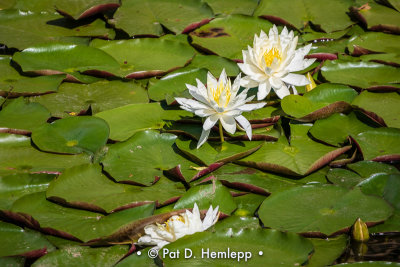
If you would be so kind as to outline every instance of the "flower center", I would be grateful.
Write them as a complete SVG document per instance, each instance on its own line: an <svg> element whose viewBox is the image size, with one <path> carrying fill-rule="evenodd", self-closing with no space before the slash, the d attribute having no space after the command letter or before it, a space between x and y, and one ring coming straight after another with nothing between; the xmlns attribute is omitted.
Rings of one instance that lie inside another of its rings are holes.
<svg viewBox="0 0 400 267"><path fill-rule="evenodd" d="M275 48L273 48L269 50L264 52L264 59L267 66L270 67L272 64L275 58L277 58L280 62L281 60L281 54L279 50Z"/></svg>
<svg viewBox="0 0 400 267"><path fill-rule="evenodd" d="M221 101L225 100L224 107L228 107L227 106L230 100L231 94L231 83L229 79L226 85L224 85L222 80L218 82L217 88L211 88L212 95L213 99L218 105L220 108L221 106Z"/></svg>
<svg viewBox="0 0 400 267"><path fill-rule="evenodd" d="M171 232L170 226L169 224L174 221L179 221L183 223L185 223L185 219L181 216L176 216L172 217L165 222L165 225L166 231Z"/></svg>

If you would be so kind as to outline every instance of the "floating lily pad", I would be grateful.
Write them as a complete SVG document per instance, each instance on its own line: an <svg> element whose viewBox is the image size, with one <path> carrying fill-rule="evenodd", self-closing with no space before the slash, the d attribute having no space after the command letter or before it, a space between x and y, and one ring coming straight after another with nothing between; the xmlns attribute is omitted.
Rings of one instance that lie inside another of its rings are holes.
<svg viewBox="0 0 400 267"><path fill-rule="evenodd" d="M262 0L254 13L255 16L261 16L273 22L282 22L286 24L291 25L299 29L301 29L310 22L328 32L342 30L353 24L349 17L345 14L354 3L350 0L332 1L323 5L322 6L318 0L308 0L298 1L294 0L282 2L278 0Z"/></svg>
<svg viewBox="0 0 400 267"><path fill-rule="evenodd" d="M371 130L361 133L354 137L354 138L361 150L364 160L385 161L397 160L400 159L400 129L394 128L376 128L378 129Z"/></svg>
<svg viewBox="0 0 400 267"><path fill-rule="evenodd" d="M94 116L104 119L110 127L110 139L119 141L123 141L127 139L137 132L149 129L159 129L163 127L165 123L165 120L177 120L187 116L192 116L192 113L181 110L164 110L159 103L152 103L148 104L133 104L120 107L98 113Z"/></svg>
<svg viewBox="0 0 400 267"><path fill-rule="evenodd" d="M369 54L361 56L360 59L364 61L370 61L380 63L398 67L399 65L400 67L400 55L395 53L390 53L386 54ZM370 90L373 88L369 88Z"/></svg>
<svg viewBox="0 0 400 267"><path fill-rule="evenodd" d="M316 238L312 238L308 239L313 243L314 248L314 252L311 257L307 266L314 267L327 266L332 264L336 259L340 257L347 246L348 241L348 237L345 235L340 235L340 236L333 238L320 239Z"/></svg>
<svg viewBox="0 0 400 267"><path fill-rule="evenodd" d="M0 170L14 169L21 170L26 170L32 172L58 172L66 168L86 163L89 163L90 159L89 155L85 154L77 155L60 155L42 152L36 149L31 146L31 140L29 137L11 134L0 133Z"/></svg>
<svg viewBox="0 0 400 267"><path fill-rule="evenodd" d="M382 224L381 224L368 229L371 233L390 232L400 232L400 211L396 210L395 210L393 215Z"/></svg>
<svg viewBox="0 0 400 267"><path fill-rule="evenodd" d="M14 256L21 255L26 256L30 255L34 257L43 255L56 249L46 238L39 233L28 229L24 229L18 226L8 223L0 221L0 257L9 256Z"/></svg>
<svg viewBox="0 0 400 267"><path fill-rule="evenodd" d="M107 212L109 213L122 207L125 208L138 206L154 202L158 204L162 204L167 201L176 199L185 192L184 188L182 184L172 182L166 178L162 178L154 185L150 187L142 187L115 183L103 174L99 165L82 165L65 170L59 178L51 183L46 193L47 198L76 207L101 212Z"/></svg>
<svg viewBox="0 0 400 267"><path fill-rule="evenodd" d="M390 84L400 83L400 69L394 67L372 62L365 62L361 61L357 62L350 62L338 60L325 62L321 69L321 73L327 81L334 83L340 83L354 86L362 88L368 88L373 86L392 85Z"/></svg>
<svg viewBox="0 0 400 267"><path fill-rule="evenodd" d="M400 112L400 95L396 93L375 93L364 91L358 96L354 100L352 104L358 107L367 112L372 112L384 120L384 123L389 127L393 127L400 128L400 119L398 115Z"/></svg>
<svg viewBox="0 0 400 267"><path fill-rule="evenodd" d="M253 217L239 217L233 216L216 224L213 229L208 231L186 236L166 246L160 251L159 256L163 261L165 265L178 264L182 266L198 266L213 265L217 260L219 266L233 266L238 264L238 253L244 251L248 252L247 256L251 255L251 258L244 259L245 254L239 263L254 266L277 266L281 264L287 266L294 266L301 265L307 261L308 254L314 249L310 241L292 233L283 233L279 231L271 229L261 229L258 225L257 219ZM162 252L166 250L173 251L179 250L183 252L185 248L191 249L194 256L186 260L183 256L178 259L172 259ZM223 258L212 258L212 252L225 253L219 255L231 255ZM234 259L232 256L234 251L236 253ZM201 253L208 253L209 257Z"/></svg>
<svg viewBox="0 0 400 267"><path fill-rule="evenodd" d="M35 72L41 74L53 74L66 73L80 80L79 72L90 71L103 71L107 73L112 73L117 71L119 65L115 59L101 50L97 48L78 45L56 44L46 44L29 48L14 54L13 59L15 61L19 64L24 72Z"/></svg>
<svg viewBox="0 0 400 267"><path fill-rule="evenodd" d="M198 205L199 209L208 209L212 205L214 209L218 205L220 211L226 214L231 214L237 207L235 202L228 189L224 186L218 181L213 181L212 183L196 185L189 189L178 201L174 206L174 209L193 208L195 202Z"/></svg>
<svg viewBox="0 0 400 267"><path fill-rule="evenodd" d="M66 238L84 241L88 241L99 237L108 235L116 231L121 227L133 221L152 215L154 208L154 204L149 204L113 213L107 216L97 213L65 207L46 200L44 192L27 195L17 200L13 205L11 210L14 214L13 217L18 219L24 223L36 228L40 227L41 231ZM19 217L17 213L23 213L32 216L32 218L26 217Z"/></svg>
<svg viewBox="0 0 400 267"><path fill-rule="evenodd" d="M66 263L76 266L88 267L93 266L114 266L129 250L128 246L116 245L118 246L114 246L102 248L94 248L79 246L73 246L65 247L59 250L50 253L44 256L39 259L32 265L33 267L38 266L48 267L55 266L60 266Z"/></svg>
<svg viewBox="0 0 400 267"><path fill-rule="evenodd" d="M395 267L400 266L400 265L399 263L382 261L365 261L367 262L362 262L346 263L333 265L333 266L346 267L384 267L388 266L391 267Z"/></svg>
<svg viewBox="0 0 400 267"><path fill-rule="evenodd" d="M356 55L365 54L377 52L390 53L398 53L400 48L399 44L400 40L400 36L388 34L377 32L369 32L362 35L352 37L349 42L348 45L349 52Z"/></svg>
<svg viewBox="0 0 400 267"><path fill-rule="evenodd" d="M267 171L271 171L286 174L300 176L309 174L314 171L325 165L335 158L349 149L351 147L345 147L337 149L323 145L312 140L306 135L311 126L309 125L297 125L291 124L291 138L290 145L284 136L280 137L276 143L267 142L257 151L251 155L238 161L241 164Z"/></svg>
<svg viewBox="0 0 400 267"><path fill-rule="evenodd" d="M96 36L106 38L113 38L115 34L113 30L105 27L105 22L99 19L89 24L85 25L77 24L72 29L63 26L72 25L64 21L63 17L53 12L39 12L21 11L13 9L6 10L0 10L0 43L6 44L9 47L24 49L36 45L47 43L54 43L58 42L65 43L87 44L89 40L86 38L81 38L78 36ZM36 5L37 1L33 2L29 1L32 5Z"/></svg>
<svg viewBox="0 0 400 267"><path fill-rule="evenodd" d="M284 98L281 102L281 106L284 112L296 118L300 121L312 121L328 117L332 114L346 111L350 109L350 104L357 95L356 91L350 87L336 84L323 84L318 86L311 91L304 94L304 96L296 95L290 95Z"/></svg>
<svg viewBox="0 0 400 267"><path fill-rule="evenodd" d="M266 195L288 189L294 186L298 186L303 184L295 180L274 174L263 172L256 169L251 168L232 164L227 164L216 170L212 172L213 177L214 176L224 184L228 187L236 189L243 191L248 191L259 194Z"/></svg>
<svg viewBox="0 0 400 267"><path fill-rule="evenodd" d="M157 177L161 177L164 170L168 170L178 165L180 161L185 160L175 152L173 146L176 136L171 134L160 134L154 131L143 131L137 133L125 142L116 144L109 147L108 152L102 162L104 169L117 181L132 182L145 185L149 185L153 183Z"/></svg>
<svg viewBox="0 0 400 267"><path fill-rule="evenodd" d="M245 142L225 142L221 144L221 142L207 142L199 148L197 150L197 142L192 140L186 140L177 139L176 144L181 151L190 157L194 161L199 162L207 166L213 163L220 162L229 162L237 160L250 154L258 150L262 146L263 142L259 141Z"/></svg>
<svg viewBox="0 0 400 267"><path fill-rule="evenodd" d="M195 54L195 51L192 47L177 40L152 38L139 38L139 39L108 41L97 39L93 40L90 45L93 48L98 48L113 56L120 66L118 73L122 76L129 78L146 78L164 74L188 64Z"/></svg>
<svg viewBox="0 0 400 267"><path fill-rule="evenodd" d="M0 209L5 210L10 209L14 201L23 196L29 194L37 192L41 192L46 190L49 184L55 177L55 175L49 174L39 174L17 173L12 174L4 175L0 175Z"/></svg>
<svg viewBox="0 0 400 267"><path fill-rule="evenodd" d="M251 16L253 13L258 4L258 0L232 0L228 2L223 0L206 0L205 2L212 8L215 14L224 14L228 15L235 14L240 14L247 15Z"/></svg>
<svg viewBox="0 0 400 267"><path fill-rule="evenodd" d="M119 5L119 0L84 0L86 1L78 0L74 0L66 2L62 0L39 0L34 2L27 0L18 0L14 8L27 11L31 11L40 12L44 11L53 12L56 10L60 13L69 17L76 19L81 19L95 14L104 11L117 8Z"/></svg>
<svg viewBox="0 0 400 267"><path fill-rule="evenodd" d="M46 123L49 118L50 118L50 114L48 110L40 104L36 103L27 103L23 98L19 98L14 100L5 107L0 111L0 128L17 129L22 130L26 130L29 132Z"/></svg>
<svg viewBox="0 0 400 267"><path fill-rule="evenodd" d="M348 136L355 136L360 133L369 130L373 128L364 123L357 119L356 113L351 113L348 115L336 113L329 117L321 120L317 120L309 131L313 137L324 142L335 146L339 146L345 142Z"/></svg>
<svg viewBox="0 0 400 267"><path fill-rule="evenodd" d="M251 194L240 195L242 196L236 196L234 199L237 205L237 208L233 215L240 216L253 216L258 208L264 200L266 196L255 194L249 193Z"/></svg>
<svg viewBox="0 0 400 267"><path fill-rule="evenodd" d="M371 30L376 31L387 31L395 33L400 33L400 24L399 22L400 18L400 14L396 11L388 7L378 4L374 2L366 2L365 4L359 7L352 7L351 10L359 19L363 23Z"/></svg>
<svg viewBox="0 0 400 267"><path fill-rule="evenodd" d="M159 80L153 79L149 81L149 86L148 91L150 99L157 101L163 100L168 97L173 98L180 95L182 92L187 91L186 84L196 85L196 79L200 80L204 83L206 83L207 71L206 69L198 69L182 70L180 69L165 76Z"/></svg>
<svg viewBox="0 0 400 267"><path fill-rule="evenodd" d="M341 187L329 185L323 186L313 186L297 187L277 193L269 197L264 201L259 210L259 216L265 226L286 231L301 233L312 233L330 235L340 231L348 230L357 218L361 218L365 222L378 222L383 221L389 217L392 213L392 208L382 199L376 197L363 195L360 190L356 188L350 191ZM282 219L289 216L291 220ZM305 194L308 198L304 198ZM269 215L274 214L274 216Z"/></svg>
<svg viewBox="0 0 400 267"><path fill-rule="evenodd" d="M158 267L158 266L155 262L155 260L149 257L145 256L143 258L143 255L148 255L149 251L152 247L149 247L142 250L141 249L139 255L138 253L132 254L127 257L119 262L116 266L121 267L142 266L154 267Z"/></svg>
<svg viewBox="0 0 400 267"><path fill-rule="evenodd" d="M257 18L240 15L230 15L226 17L217 18L189 34L193 40L193 45L200 47L221 56L231 59L242 59L242 50L247 49L247 46L253 44L254 34L259 34L261 30L268 31L272 24L267 21Z"/></svg>
<svg viewBox="0 0 400 267"><path fill-rule="evenodd" d="M240 70L236 62L233 61L226 58L214 55L205 55L197 54L193 59L188 66L183 69L202 68L204 68L209 70L215 77L219 77L219 76L224 68L225 69L227 76L236 76L239 74Z"/></svg>
<svg viewBox="0 0 400 267"><path fill-rule="evenodd" d="M100 148L106 144L109 134L109 127L105 121L95 117L84 116L80 117L72 117L58 120L50 124L43 125L32 132L32 140L41 150L45 151L61 153L78 154L83 152L92 153L96 153Z"/></svg>
<svg viewBox="0 0 400 267"><path fill-rule="evenodd" d="M61 118L87 111L90 107L92 114L130 104L139 103L148 103L148 98L147 93L142 86L135 82L109 81L104 80L102 81L90 84L64 83L60 86L58 92L53 94L49 94L31 98L30 100L41 104L51 111L52 117L59 117Z"/></svg>
<svg viewBox="0 0 400 267"><path fill-rule="evenodd" d="M14 267L24 267L25 265L25 257L17 256L15 257L0 257L0 264L1 266Z"/></svg>
<svg viewBox="0 0 400 267"><path fill-rule="evenodd" d="M150 1L136 0L125 0L122 5L117 11L114 16L114 18L111 22L118 28L123 30L132 36L135 35L161 35L164 27L173 32L179 33L192 24L200 23L204 20L210 19L213 17L213 13L209 6L198 0L192 0L183 2L178 0L154 0Z"/></svg>

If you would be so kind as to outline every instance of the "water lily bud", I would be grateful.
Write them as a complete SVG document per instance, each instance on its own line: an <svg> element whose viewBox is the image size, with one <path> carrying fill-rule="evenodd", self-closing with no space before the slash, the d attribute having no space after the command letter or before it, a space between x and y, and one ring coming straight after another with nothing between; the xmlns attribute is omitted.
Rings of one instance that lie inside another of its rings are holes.
<svg viewBox="0 0 400 267"><path fill-rule="evenodd" d="M314 89L316 86L315 82L311 74L310 73L309 71L306 75L306 77L310 82L310 84L307 84L306 87L306 91L308 92Z"/></svg>
<svg viewBox="0 0 400 267"><path fill-rule="evenodd" d="M354 224L353 227L352 235L354 240L361 242L365 242L368 241L369 237L369 233L367 225L359 218L358 218Z"/></svg>

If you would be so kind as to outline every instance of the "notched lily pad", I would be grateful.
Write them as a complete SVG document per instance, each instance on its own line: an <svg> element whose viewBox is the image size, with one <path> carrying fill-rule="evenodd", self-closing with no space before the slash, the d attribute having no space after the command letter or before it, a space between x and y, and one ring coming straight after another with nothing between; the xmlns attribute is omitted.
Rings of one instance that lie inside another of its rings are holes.
<svg viewBox="0 0 400 267"><path fill-rule="evenodd" d="M265 226L285 231L321 236L330 236L340 233L347 232L356 219L360 218L369 225L383 221L389 217L392 213L392 208L382 199L372 196L363 195L360 190L356 188L350 191L341 187L329 185L323 186L311 186L297 187L274 194L266 199L261 206L259 210L259 215L261 220ZM283 219L288 217L292 218L291 220Z"/></svg>
<svg viewBox="0 0 400 267"><path fill-rule="evenodd" d="M286 97L281 101L281 105L284 112L291 116L295 117L297 121L309 122L328 117L334 113L339 113L348 111L352 108L350 104L357 95L357 92L353 89L347 86L335 84L321 84L312 90L304 94L304 96L296 95L290 95Z"/></svg>
<svg viewBox="0 0 400 267"><path fill-rule="evenodd" d="M109 128L106 122L100 118L85 116L80 116L78 117L72 117L58 120L50 124L45 124L40 127L35 129L32 133L32 140L41 150L46 151L60 153L78 154L84 152L92 154L97 152L100 148L106 144L109 134Z"/></svg>
<svg viewBox="0 0 400 267"><path fill-rule="evenodd" d="M311 173L323 166L327 164L338 156L349 150L350 146L339 148L335 148L323 145L312 140L306 135L311 126L309 125L299 125L291 124L291 141L289 143L285 136L281 136L276 143L267 142L256 152L249 156L237 161L239 164L257 168L262 170L275 172L289 175L300 176L306 175Z"/></svg>

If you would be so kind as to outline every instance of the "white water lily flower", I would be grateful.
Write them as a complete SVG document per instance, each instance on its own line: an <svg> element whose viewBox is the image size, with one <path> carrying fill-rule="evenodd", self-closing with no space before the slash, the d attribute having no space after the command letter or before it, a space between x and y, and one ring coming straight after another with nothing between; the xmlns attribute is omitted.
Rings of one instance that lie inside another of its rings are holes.
<svg viewBox="0 0 400 267"><path fill-rule="evenodd" d="M236 78L232 86L230 79L228 79L224 68L218 81L210 72L208 72L207 79L207 88L200 80L196 79L198 87L187 84L186 85L190 93L196 100L183 98L175 98L177 102L181 105L181 108L202 117L207 117L203 125L203 130L197 146L198 149L207 139L212 128L216 123L219 120L225 130L230 134L234 134L236 130L236 120L245 131L249 139L251 140L252 134L252 129L248 120L243 116L241 114L246 111L251 111L262 107L267 103L245 104L254 98L254 96L247 98L247 89L238 94L241 78L240 73Z"/></svg>
<svg viewBox="0 0 400 267"><path fill-rule="evenodd" d="M218 205L214 210L212 206L210 206L202 222L200 215L199 209L196 203L194 205L193 211L186 210L186 212L179 215L174 215L163 224L156 224L147 225L144 229L146 235L140 237L137 244L142 245L157 245L153 248L158 250L164 246L186 235L190 235L198 232L202 232L208 229L218 221L219 214L218 209Z"/></svg>
<svg viewBox="0 0 400 267"><path fill-rule="evenodd" d="M258 100L264 99L269 93L272 87L277 95L281 99L290 94L289 87L292 87L295 94L298 94L294 86L304 86L311 82L303 75L291 73L302 70L310 66L316 59L307 59L303 58L310 52L311 44L296 50L298 37L294 35L293 31L288 32L285 26L280 35L275 24L270 30L268 35L261 30L260 36L255 35L253 47L248 46L248 50L243 50L243 63L237 64L240 68L247 76L242 78L241 85L247 88L259 87L257 96Z"/></svg>

